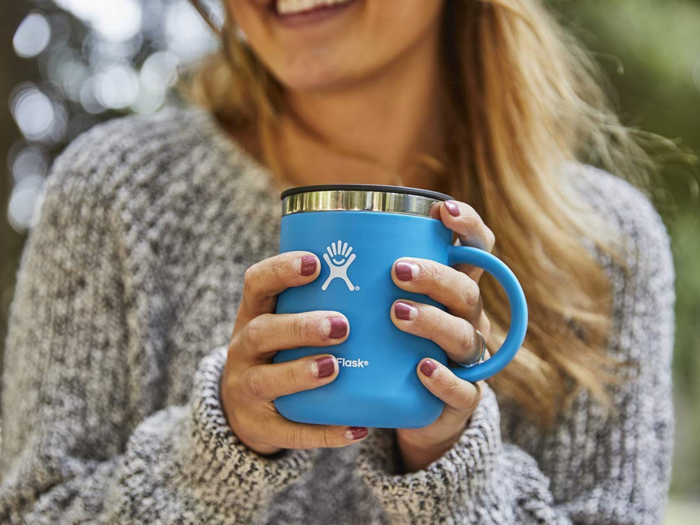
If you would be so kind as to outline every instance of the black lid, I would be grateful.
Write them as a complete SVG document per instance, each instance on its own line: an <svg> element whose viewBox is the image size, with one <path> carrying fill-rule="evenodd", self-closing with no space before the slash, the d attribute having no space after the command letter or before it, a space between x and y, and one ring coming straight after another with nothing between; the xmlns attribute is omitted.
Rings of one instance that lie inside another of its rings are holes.
<svg viewBox="0 0 700 525"><path fill-rule="evenodd" d="M280 198L283 199L291 195L319 191L367 191L406 194L420 196L442 201L449 200L454 200L454 198L446 194L424 189L399 186L371 184L327 184L325 185L312 185L295 187L283 191Z"/></svg>

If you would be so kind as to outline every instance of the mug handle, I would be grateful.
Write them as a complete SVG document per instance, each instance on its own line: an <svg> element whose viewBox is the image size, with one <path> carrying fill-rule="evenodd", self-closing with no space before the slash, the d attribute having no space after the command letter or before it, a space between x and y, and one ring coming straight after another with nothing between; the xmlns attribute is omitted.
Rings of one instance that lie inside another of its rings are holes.
<svg viewBox="0 0 700 525"><path fill-rule="evenodd" d="M511 321L509 330L505 340L499 350L488 359L480 363L472 365L459 365L452 368L453 372L462 379L472 382L483 380L491 377L502 370L515 356L524 341L528 323L528 313L525 295L519 282L512 271L502 261L486 251L471 247L450 245L448 263L451 266L464 263L479 267L489 273L498 281L505 291L508 298L511 310Z"/></svg>

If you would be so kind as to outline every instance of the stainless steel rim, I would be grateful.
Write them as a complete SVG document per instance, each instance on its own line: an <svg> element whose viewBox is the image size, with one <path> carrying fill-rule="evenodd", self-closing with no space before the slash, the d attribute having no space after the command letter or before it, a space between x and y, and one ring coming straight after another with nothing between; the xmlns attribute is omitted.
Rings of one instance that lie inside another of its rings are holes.
<svg viewBox="0 0 700 525"><path fill-rule="evenodd" d="M403 214L426 217L430 217L429 211L432 204L441 200L420 195L382 191L358 190L323 190L321 191L311 191L289 195L283 198L282 205L282 212L283 216L299 213L326 211L370 211Z"/></svg>

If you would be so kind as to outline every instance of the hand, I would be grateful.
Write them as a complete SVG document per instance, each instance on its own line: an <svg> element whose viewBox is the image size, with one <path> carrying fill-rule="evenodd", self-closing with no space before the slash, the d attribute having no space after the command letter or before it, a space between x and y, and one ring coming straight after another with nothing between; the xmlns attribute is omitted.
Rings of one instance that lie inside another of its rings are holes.
<svg viewBox="0 0 700 525"><path fill-rule="evenodd" d="M483 310L478 283L484 270L468 265L459 265L453 268L426 259L402 258L396 261L392 269L392 279L396 285L406 291L424 294L447 307L447 312L433 306L406 300L398 300L392 305L391 318L395 325L403 331L432 340L442 348L454 362L469 363L476 361L481 345L475 330L478 329L487 341L490 333L490 323ZM425 468L452 447L464 430L467 422L481 399L480 386L457 378L449 368L434 360L424 359L418 364L417 374L424 386L446 404L441 416L431 425L418 429L397 429L397 441L406 471L413 472ZM448 201L432 205L431 215L457 234L461 244L473 246L489 251L493 249L496 238L472 207L460 202Z"/></svg>
<svg viewBox="0 0 700 525"><path fill-rule="evenodd" d="M320 262L316 256L308 252L297 251L285 253L262 261L252 266L246 271L242 299L229 347L227 361L221 383L221 401L230 426L239 439L251 449L261 454L273 454L283 449L301 449L323 447L342 447L359 441L367 436L367 428L359 427L309 425L291 422L278 413L272 401L278 397L323 386L335 380L338 374L338 361L331 355L321 354L283 363L271 364L271 358L279 351L305 346L327 346L340 344L347 339L350 328L346 317L335 311L317 311L294 314L273 314L278 294L290 287L305 285L317 278L320 272Z"/></svg>

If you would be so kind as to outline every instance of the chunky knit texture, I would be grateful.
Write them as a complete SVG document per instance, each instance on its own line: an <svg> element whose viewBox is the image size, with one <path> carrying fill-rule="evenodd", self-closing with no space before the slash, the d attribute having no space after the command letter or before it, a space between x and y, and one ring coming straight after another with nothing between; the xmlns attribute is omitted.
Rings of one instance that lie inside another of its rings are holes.
<svg viewBox="0 0 700 525"><path fill-rule="evenodd" d="M673 421L670 369L673 334L673 270L666 229L646 198L623 181L589 167L570 165L581 194L624 239L627 271L599 256L612 282L615 315L609 353L630 362L626 380L611 391L615 412L609 414L582 392L547 431L536 426L514 405L485 388L484 397L457 445L425 470L407 474L398 471L393 431L373 430L367 441L346 448L285 452L278 457L261 457L242 444L228 427L217 392L247 266L278 253L280 211L279 190L268 171L221 131L211 116L197 109L171 109L151 117L130 117L99 126L75 141L55 163L38 219L23 256L7 339L3 399L0 513L1 523L302 523L306 524L443 523L660 523L669 483Z"/></svg>

